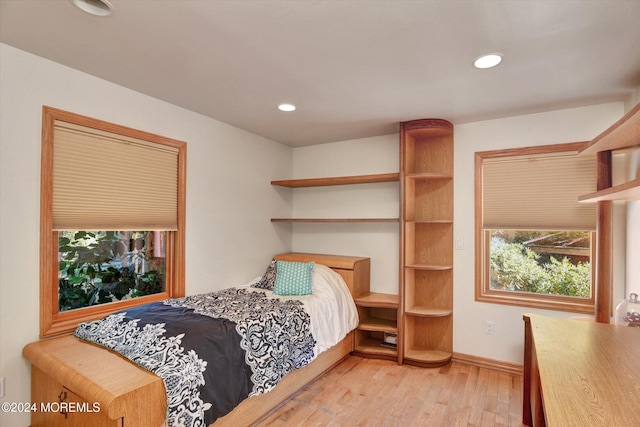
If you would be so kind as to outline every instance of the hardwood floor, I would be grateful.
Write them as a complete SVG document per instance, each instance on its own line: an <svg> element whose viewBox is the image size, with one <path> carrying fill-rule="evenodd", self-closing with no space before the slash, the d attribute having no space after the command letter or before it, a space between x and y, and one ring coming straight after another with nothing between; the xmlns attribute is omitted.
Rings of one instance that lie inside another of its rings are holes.
<svg viewBox="0 0 640 427"><path fill-rule="evenodd" d="M259 425L263 427L292 426L516 426L522 426L522 377L489 369L475 367L455 362L440 368L420 368L404 365L399 367L395 362L350 356L288 402Z"/></svg>

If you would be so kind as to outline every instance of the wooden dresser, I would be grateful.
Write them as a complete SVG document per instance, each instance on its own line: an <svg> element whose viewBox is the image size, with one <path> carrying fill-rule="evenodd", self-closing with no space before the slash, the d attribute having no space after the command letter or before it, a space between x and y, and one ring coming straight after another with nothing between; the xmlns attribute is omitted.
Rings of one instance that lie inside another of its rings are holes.
<svg viewBox="0 0 640 427"><path fill-rule="evenodd" d="M535 315L525 315L525 353L524 368L523 423L532 426L583 426L640 426L640 328L625 327L587 321L553 318Z"/></svg>
<svg viewBox="0 0 640 427"><path fill-rule="evenodd" d="M166 415L166 402L163 383L161 378L136 366L122 357L114 357L115 353L100 347L82 342L74 336L68 335L61 337L30 343L23 350L23 356L32 363L31 380L31 403L35 405L36 410L31 412L31 427L42 426L53 427L62 426L97 427L108 426L112 427L133 426L160 426L164 423Z"/></svg>

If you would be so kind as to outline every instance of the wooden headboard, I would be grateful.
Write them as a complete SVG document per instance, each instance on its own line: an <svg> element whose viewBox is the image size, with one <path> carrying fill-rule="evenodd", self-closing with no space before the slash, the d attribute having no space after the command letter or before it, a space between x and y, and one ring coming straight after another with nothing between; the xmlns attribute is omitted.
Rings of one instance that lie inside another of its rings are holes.
<svg viewBox="0 0 640 427"><path fill-rule="evenodd" d="M314 262L320 264L326 265L341 275L345 281L353 297L356 298L369 292L370 280L370 259L365 257L361 257L334 255L303 253L285 253L276 255L273 259L277 260L301 262Z"/></svg>

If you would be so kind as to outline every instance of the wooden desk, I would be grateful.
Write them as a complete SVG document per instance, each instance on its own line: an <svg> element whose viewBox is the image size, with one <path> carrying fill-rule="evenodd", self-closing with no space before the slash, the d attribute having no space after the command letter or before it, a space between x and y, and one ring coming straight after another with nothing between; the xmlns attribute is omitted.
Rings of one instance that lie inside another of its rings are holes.
<svg viewBox="0 0 640 427"><path fill-rule="evenodd" d="M622 327L613 325L532 315L525 315L525 345L523 407L523 423L532 426L551 426L555 427L580 426L618 426L623 427L640 426L640 328Z"/></svg>

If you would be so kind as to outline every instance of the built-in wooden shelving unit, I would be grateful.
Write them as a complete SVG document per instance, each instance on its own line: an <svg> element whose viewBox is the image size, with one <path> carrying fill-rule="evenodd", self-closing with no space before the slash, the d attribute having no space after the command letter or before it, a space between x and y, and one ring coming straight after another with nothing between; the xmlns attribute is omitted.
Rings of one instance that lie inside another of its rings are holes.
<svg viewBox="0 0 640 427"><path fill-rule="evenodd" d="M355 341L354 354L366 357L380 358L399 361L397 346L384 345L386 335L395 334L397 338L398 329L399 295L370 292L368 288L363 294L358 296L354 299L359 315L359 324L355 331ZM271 185L296 189L300 188L394 182L399 182L400 173L378 174L317 178L282 180L271 181ZM272 218L271 222L298 223L399 223L400 217L394 218Z"/></svg>
<svg viewBox="0 0 640 427"><path fill-rule="evenodd" d="M400 123L401 183L401 248L400 259L401 329L402 345L400 358L402 363L431 367L444 365L450 361L452 356L453 300L453 125L447 121L436 119L426 119Z"/></svg>
<svg viewBox="0 0 640 427"><path fill-rule="evenodd" d="M355 348L354 353L367 357L375 357L393 360L397 360L398 355L397 348L390 347L383 344L385 333L398 334L397 316L399 305L399 295L380 293L372 293L370 292L354 299L359 315L360 321L355 333Z"/></svg>
<svg viewBox="0 0 640 427"><path fill-rule="evenodd" d="M394 182L399 181L399 173L387 173L383 174L374 174L334 177L314 178L283 180L277 180L271 181L272 185L290 188L303 188L329 186L365 184L375 183ZM272 218L270 222L285 223L390 223L399 223L399 218Z"/></svg>

